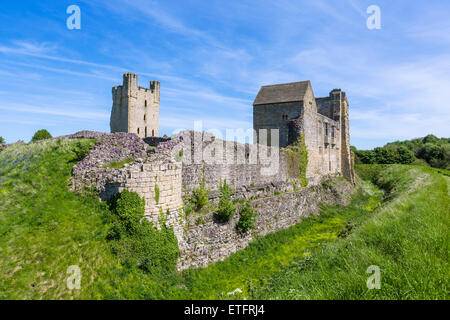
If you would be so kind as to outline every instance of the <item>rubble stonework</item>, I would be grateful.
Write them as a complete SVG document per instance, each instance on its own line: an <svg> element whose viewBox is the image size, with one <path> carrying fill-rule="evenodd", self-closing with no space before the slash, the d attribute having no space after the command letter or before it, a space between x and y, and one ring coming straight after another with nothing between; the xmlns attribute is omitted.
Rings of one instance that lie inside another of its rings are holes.
<svg viewBox="0 0 450 320"><path fill-rule="evenodd" d="M182 270L191 267L203 267L215 262L223 260L235 252L244 248L257 237L264 236L272 232L287 228L301 222L303 218L319 213L319 203L347 205L354 188L347 180L336 180L325 188L320 185L310 187L294 192L288 192L277 195L267 195L252 201L252 205L258 213L254 229L243 235L236 230L236 224L240 216L236 214L230 223L221 223L215 222L211 213L201 218L203 222L198 223L199 216L191 216L186 219L183 241L179 242L181 256L178 262L178 269Z"/></svg>

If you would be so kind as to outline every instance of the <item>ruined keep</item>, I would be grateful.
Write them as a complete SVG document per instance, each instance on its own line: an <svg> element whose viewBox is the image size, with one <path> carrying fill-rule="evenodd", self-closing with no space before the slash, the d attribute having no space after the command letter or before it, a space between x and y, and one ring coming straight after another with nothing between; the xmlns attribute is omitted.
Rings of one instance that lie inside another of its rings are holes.
<svg viewBox="0 0 450 320"><path fill-rule="evenodd" d="M135 133L141 138L152 137L157 137L159 134L159 114L160 92L160 82L154 80L150 81L150 87L146 88L138 86L138 75L131 73L125 73L123 76L123 86L113 86L112 91L113 104L110 121L110 128L112 133L118 132Z"/></svg>
<svg viewBox="0 0 450 320"><path fill-rule="evenodd" d="M340 89L331 90L329 97L315 98L310 81L288 83L266 86L262 86L253 103L253 125L255 132L254 142L259 143L266 143L270 145L278 145L271 138L270 130L278 130L279 137L278 146L283 148L297 142L299 135L303 135L308 152L309 159L306 176L309 179L315 176L330 173L341 173L349 181L354 182L354 177L350 144L348 110L348 102L346 94ZM263 129L267 130L267 137L262 137Z"/></svg>
<svg viewBox="0 0 450 320"><path fill-rule="evenodd" d="M136 192L145 199L145 217L161 228L161 220L167 226L173 227L181 254L178 263L178 270L207 265L223 259L244 248L257 237L294 225L311 214L318 214L320 203L346 204L354 190L354 172L349 140L348 105L346 94L339 89L332 90L328 98L315 98L309 81L261 87L253 106L255 135L253 144L222 140L207 132L182 131L169 138L145 137L149 129L157 131L158 123L142 122L144 112L155 111L156 119L159 100L159 82L151 81L151 89L137 88L137 75L126 73L124 77L124 85L113 88L113 110L111 114L111 129L118 132L109 134L103 133L81 132L72 137L94 137L100 140L87 157L73 168L72 188L76 191L90 185L96 187L102 200L107 200L113 195L126 189ZM249 199L258 214L254 228L251 232L241 233L237 231L238 213L228 223L220 223L214 220L214 211L187 215L185 209L195 191L201 186L208 190L208 197L213 211L220 197L219 187L225 180L231 188L233 199ZM279 132L280 140L279 146L269 139L265 140L260 129L272 129ZM133 159L119 168L110 168L110 163L123 161Z"/></svg>

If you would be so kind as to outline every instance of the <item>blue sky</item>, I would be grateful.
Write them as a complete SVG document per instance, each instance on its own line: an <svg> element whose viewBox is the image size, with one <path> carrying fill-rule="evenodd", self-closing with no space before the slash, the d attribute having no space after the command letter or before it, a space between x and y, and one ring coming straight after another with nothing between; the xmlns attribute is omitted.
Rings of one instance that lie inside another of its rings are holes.
<svg viewBox="0 0 450 320"><path fill-rule="evenodd" d="M21 139L29 141L36 130L45 128L56 136L83 130L109 131L109 117L112 104L111 87L121 83L123 73L129 71L139 74L139 84L146 87L151 79L161 80L160 133L169 135L176 129L193 127L194 120L203 120L204 129L252 128L252 102L261 85L307 80L311 80L316 97L327 96L332 88L341 88L348 93L350 105L351 143L360 149L384 145L388 141L413 138L430 134L449 137L450 101L450 1L419 1L344 0L276 1L255 0L163 1L132 0L86 1L17 1L2 2L0 9L0 134L9 142ZM66 26L66 8L73 3L81 7L81 30L69 30ZM369 30L366 26L368 5L378 5L381 9L381 30Z"/></svg>

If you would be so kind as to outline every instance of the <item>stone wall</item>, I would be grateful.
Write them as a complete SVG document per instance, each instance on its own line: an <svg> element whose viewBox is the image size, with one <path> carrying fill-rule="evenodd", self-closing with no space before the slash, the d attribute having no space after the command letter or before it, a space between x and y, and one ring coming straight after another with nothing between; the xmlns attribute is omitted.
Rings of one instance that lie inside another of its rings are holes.
<svg viewBox="0 0 450 320"><path fill-rule="evenodd" d="M176 228L181 226L179 220L182 214L182 206L183 206L181 189L182 183L181 184L182 163L176 163L153 164L148 163L138 164L121 169L117 169L107 180L102 196L103 199L108 199L115 193L121 192L125 189L136 192L145 199L145 216L156 225L159 226L160 219L164 218L168 224Z"/></svg>
<svg viewBox="0 0 450 320"><path fill-rule="evenodd" d="M107 200L114 194L126 189L136 192L145 199L145 216L157 226L163 221L168 226L173 226L182 254L178 265L179 269L202 266L220 260L245 247L256 235L261 236L300 222L302 218L314 213L318 213L318 206L321 201L328 203L344 203L351 192L350 184L340 178L339 187L324 190L318 184L329 175L321 171L310 179L310 187L297 190L300 184L290 169L285 149L226 142L206 133L186 131L169 139L145 139L148 143L153 144L152 149L135 134L116 133L110 134L84 133L80 136L95 137L100 140L86 158L74 167L72 182L74 190L81 190L85 186L94 185L100 193L101 199ZM212 221L213 212L202 217L205 223L198 223L198 216L185 217L183 210L183 196L189 196L193 189L199 186L203 179L210 192L210 198L213 202L219 199L218 189L220 182L226 180L233 190L233 198L257 198L252 202L259 214L255 228L251 233L243 235L235 230L238 214L230 223L222 224ZM130 157L134 160L117 169L106 167L112 161L121 161ZM223 153L217 153L222 149L213 147L223 146ZM239 163L238 158L243 158L244 163ZM254 151L256 147L256 163Z"/></svg>
<svg viewBox="0 0 450 320"><path fill-rule="evenodd" d="M306 188L296 192L287 192L282 194L263 197L252 201L252 205L258 213L254 229L243 235L236 230L236 224L239 218L237 213L229 223L219 223L214 221L213 213L203 216L189 216L186 220L186 224L184 228L183 239L179 244L181 256L178 262L178 269L182 270L191 267L203 267L207 265L224 259L233 253L244 248L257 237L263 236L276 231L287 228L300 222L304 218L310 215L319 213L319 203L347 205L354 187L344 179L334 179L332 183L327 183L326 189L320 185Z"/></svg>
<svg viewBox="0 0 450 320"><path fill-rule="evenodd" d="M288 144L289 133L288 129L289 123L289 119L298 118L302 114L303 102L290 102L292 103L272 104L258 105L253 107L253 129L256 130L257 138L254 143L261 143L266 144L265 140L260 138L259 130L263 129L270 130L279 130L279 147L286 147ZM268 136L267 141L267 145L274 145Z"/></svg>
<svg viewBox="0 0 450 320"><path fill-rule="evenodd" d="M251 145L217 139L210 133L184 132L183 157L182 181L184 197L188 196L204 182L210 193L210 200L218 197L218 189L221 182L226 181L234 193L239 194L246 193L252 190L257 193L265 189L279 188L284 191L288 186L292 186L293 181L299 185L297 180L298 176L290 174L287 156L285 149L273 148L262 145Z"/></svg>

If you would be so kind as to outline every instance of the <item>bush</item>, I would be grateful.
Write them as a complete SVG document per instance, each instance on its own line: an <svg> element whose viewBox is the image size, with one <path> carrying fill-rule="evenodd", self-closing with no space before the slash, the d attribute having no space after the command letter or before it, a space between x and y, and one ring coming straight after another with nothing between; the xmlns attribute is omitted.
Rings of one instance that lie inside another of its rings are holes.
<svg viewBox="0 0 450 320"><path fill-rule="evenodd" d="M45 129L41 129L36 132L32 138L32 142L48 139L52 138L51 134L46 130Z"/></svg>
<svg viewBox="0 0 450 320"><path fill-rule="evenodd" d="M4 138L0 136L0 144L5 144L5 142Z"/></svg>
<svg viewBox="0 0 450 320"><path fill-rule="evenodd" d="M122 193L114 195L109 202L113 222L108 234L108 239L112 241L112 250L120 259L122 264L130 268L138 268L151 273L157 273L161 271L175 271L177 260L179 253L177 239L172 228L166 228L163 224L160 230L156 229L151 222L144 218L145 200L139 197L137 193L124 190Z"/></svg>
<svg viewBox="0 0 450 320"><path fill-rule="evenodd" d="M217 212L215 214L215 219L219 222L227 222L231 220L234 215L236 210L236 206L231 199L231 190L228 184L227 184L225 180L224 183L219 186L219 190L221 195Z"/></svg>
<svg viewBox="0 0 450 320"><path fill-rule="evenodd" d="M192 193L192 197L190 201L192 205L194 210L197 211L201 210L203 207L209 204L208 196L210 191L206 188L204 180L202 180L202 182L199 187L199 188L194 189Z"/></svg>
<svg viewBox="0 0 450 320"><path fill-rule="evenodd" d="M236 225L237 230L242 233L246 232L254 227L255 220L258 215L257 213L251 205L251 201L246 201L240 210L240 217Z"/></svg>
<svg viewBox="0 0 450 320"><path fill-rule="evenodd" d="M78 162L84 159L89 153L92 145L90 144L82 143L81 141L77 141L77 142L73 148L72 152L73 151L75 155L74 159L72 161ZM61 141L59 138L58 141Z"/></svg>

